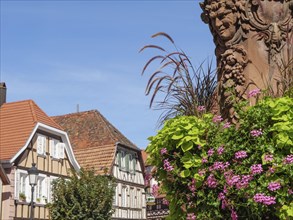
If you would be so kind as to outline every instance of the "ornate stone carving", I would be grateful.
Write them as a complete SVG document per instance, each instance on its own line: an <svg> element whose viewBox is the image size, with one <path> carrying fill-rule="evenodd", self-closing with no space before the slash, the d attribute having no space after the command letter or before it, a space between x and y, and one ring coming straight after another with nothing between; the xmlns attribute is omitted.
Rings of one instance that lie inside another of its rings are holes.
<svg viewBox="0 0 293 220"><path fill-rule="evenodd" d="M270 89L276 93L278 80L280 79L280 70L277 69L279 60L283 58L284 51L290 49L288 43L288 33L292 33L293 19L292 21L293 5L293 0L205 0L200 4L203 11L202 16L202 20L208 24L213 35L216 48L215 52L217 59L219 89L218 90L219 101L221 114L232 121L235 119L236 115L234 111L231 96L234 95L233 101L238 101L242 99L247 99L246 93L250 90L255 88L264 89ZM252 105L255 100L249 100ZM290 52L293 54L292 47Z"/></svg>

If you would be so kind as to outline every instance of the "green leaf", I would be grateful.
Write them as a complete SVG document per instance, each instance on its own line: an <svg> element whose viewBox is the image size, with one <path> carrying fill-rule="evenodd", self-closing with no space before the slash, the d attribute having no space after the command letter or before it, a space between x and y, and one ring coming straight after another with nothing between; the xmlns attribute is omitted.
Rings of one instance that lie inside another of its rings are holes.
<svg viewBox="0 0 293 220"><path fill-rule="evenodd" d="M191 150L193 147L193 142L186 142L182 144L181 147L181 148L183 151L184 152Z"/></svg>
<svg viewBox="0 0 293 220"><path fill-rule="evenodd" d="M190 170L187 169L182 171L181 170L180 175L181 177L185 178L190 176Z"/></svg>

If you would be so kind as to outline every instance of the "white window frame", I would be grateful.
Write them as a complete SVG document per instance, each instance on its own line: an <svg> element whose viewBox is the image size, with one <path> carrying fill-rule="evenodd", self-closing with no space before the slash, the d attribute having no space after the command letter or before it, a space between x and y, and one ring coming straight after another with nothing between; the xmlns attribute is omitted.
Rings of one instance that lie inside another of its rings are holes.
<svg viewBox="0 0 293 220"><path fill-rule="evenodd" d="M20 200L19 195L20 197L20 193L22 193L24 194L26 198L25 201L30 201L31 197L31 188L29 184L29 179L28 174L26 170L17 169L15 172L15 184L14 186L15 192L14 196L16 200Z"/></svg>

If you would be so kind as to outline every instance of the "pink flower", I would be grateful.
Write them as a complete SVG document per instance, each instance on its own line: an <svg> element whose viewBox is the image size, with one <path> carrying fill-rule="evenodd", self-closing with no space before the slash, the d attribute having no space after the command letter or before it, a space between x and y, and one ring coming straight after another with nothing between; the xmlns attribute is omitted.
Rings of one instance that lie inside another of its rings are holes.
<svg viewBox="0 0 293 220"><path fill-rule="evenodd" d="M222 192L218 194L218 200L220 200L220 201L225 199L225 194Z"/></svg>
<svg viewBox="0 0 293 220"><path fill-rule="evenodd" d="M255 202L264 204L265 205L271 205L276 203L276 200L275 202L276 198L275 197L267 196L262 193L257 193L253 198Z"/></svg>
<svg viewBox="0 0 293 220"><path fill-rule="evenodd" d="M223 199L222 202L221 207L223 210L227 208L225 207L228 207L228 201L225 199Z"/></svg>
<svg viewBox="0 0 293 220"><path fill-rule="evenodd" d="M257 137L263 134L262 131L262 129L258 129L260 130L253 130L250 132L251 136L256 137Z"/></svg>
<svg viewBox="0 0 293 220"><path fill-rule="evenodd" d="M237 159L246 158L247 156L247 152L245 151L239 151L235 153L235 158Z"/></svg>
<svg viewBox="0 0 293 220"><path fill-rule="evenodd" d="M218 185L216 180L213 174L210 174L208 178L207 179L207 183L208 187L212 188L216 188L217 186Z"/></svg>
<svg viewBox="0 0 293 220"><path fill-rule="evenodd" d="M165 158L164 163L163 167L164 165L164 170L168 171L172 171L174 168L170 163L167 158L166 160Z"/></svg>
<svg viewBox="0 0 293 220"><path fill-rule="evenodd" d="M219 115L217 115L212 118L214 119L212 119L214 123L217 123L222 121L224 119Z"/></svg>
<svg viewBox="0 0 293 220"><path fill-rule="evenodd" d="M232 210L231 215L232 220L237 220L238 218L238 216L235 210Z"/></svg>
<svg viewBox="0 0 293 220"><path fill-rule="evenodd" d="M159 194L158 192L159 190L159 186L156 184L155 183L152 187L152 193L156 198Z"/></svg>
<svg viewBox="0 0 293 220"><path fill-rule="evenodd" d="M268 189L271 191L275 191L281 188L281 184L278 182L270 182L268 186Z"/></svg>
<svg viewBox="0 0 293 220"><path fill-rule="evenodd" d="M166 148L162 148L160 151L160 154L163 155L167 153L168 152Z"/></svg>
<svg viewBox="0 0 293 220"><path fill-rule="evenodd" d="M226 177L226 181L229 186L233 186L234 185L239 181L241 180L241 177L238 175L235 175L231 176L227 178Z"/></svg>
<svg viewBox="0 0 293 220"><path fill-rule="evenodd" d="M245 188L249 185L249 181L250 181L254 178L250 175L242 175L241 179L242 180L236 183L236 188L239 189Z"/></svg>
<svg viewBox="0 0 293 220"><path fill-rule="evenodd" d="M202 158L202 163L207 163L209 161L205 158Z"/></svg>
<svg viewBox="0 0 293 220"><path fill-rule="evenodd" d="M205 106L198 106L197 108L198 112L202 112L206 110Z"/></svg>
<svg viewBox="0 0 293 220"><path fill-rule="evenodd" d="M212 156L214 154L214 150L212 148L208 150L208 156Z"/></svg>
<svg viewBox="0 0 293 220"><path fill-rule="evenodd" d="M224 151L224 147L222 146L220 146L217 150L218 155L222 155Z"/></svg>
<svg viewBox="0 0 293 220"><path fill-rule="evenodd" d="M270 173L274 173L275 171L276 170L272 167L269 167L269 171Z"/></svg>
<svg viewBox="0 0 293 220"><path fill-rule="evenodd" d="M254 97L261 93L261 90L259 89L255 89L248 92L248 98Z"/></svg>
<svg viewBox="0 0 293 220"><path fill-rule="evenodd" d="M264 160L267 162L269 162L273 161L273 155L269 154L271 155L266 154L264 157Z"/></svg>
<svg viewBox="0 0 293 220"><path fill-rule="evenodd" d="M230 122L226 122L223 126L224 129L229 128L231 127L231 123Z"/></svg>
<svg viewBox="0 0 293 220"><path fill-rule="evenodd" d="M293 190L289 189L288 190L288 194L291 195L293 194Z"/></svg>
<svg viewBox="0 0 293 220"><path fill-rule="evenodd" d="M206 173L206 170L204 169L199 169L198 172L199 175L202 176Z"/></svg>
<svg viewBox="0 0 293 220"><path fill-rule="evenodd" d="M253 175L260 174L263 170L263 169L261 164L254 164L256 165L252 165L250 168Z"/></svg>
<svg viewBox="0 0 293 220"><path fill-rule="evenodd" d="M286 164L292 164L293 162L293 155L291 155L293 154L289 155L284 159L283 163Z"/></svg>
<svg viewBox="0 0 293 220"><path fill-rule="evenodd" d="M195 180L196 179L192 178L192 182L188 184L188 187L191 192L194 193L196 189L195 184Z"/></svg>
<svg viewBox="0 0 293 220"><path fill-rule="evenodd" d="M196 220L196 215L193 213L188 213L187 216L187 220Z"/></svg>
<svg viewBox="0 0 293 220"><path fill-rule="evenodd" d="M164 199L163 197L162 204L167 205L169 205L169 201L165 198Z"/></svg>

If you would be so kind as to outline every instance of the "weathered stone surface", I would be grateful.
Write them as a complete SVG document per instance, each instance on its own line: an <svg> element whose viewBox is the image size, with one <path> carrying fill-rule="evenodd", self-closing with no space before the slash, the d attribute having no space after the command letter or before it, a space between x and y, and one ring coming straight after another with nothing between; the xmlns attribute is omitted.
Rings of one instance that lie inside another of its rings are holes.
<svg viewBox="0 0 293 220"><path fill-rule="evenodd" d="M233 103L244 99L248 99L247 95L248 91L258 88L263 90L268 89L276 95L281 88L280 82L282 78L280 68L283 62L293 57L292 34L293 21L292 17L293 11L293 0L205 0L200 4L203 10L202 20L209 25L214 41L216 47L215 52L217 58L218 78L218 97L221 114L232 121L237 120L237 116L233 109ZM250 98L250 103L254 104L255 100Z"/></svg>

